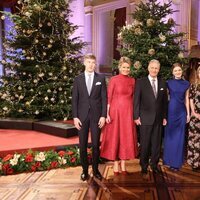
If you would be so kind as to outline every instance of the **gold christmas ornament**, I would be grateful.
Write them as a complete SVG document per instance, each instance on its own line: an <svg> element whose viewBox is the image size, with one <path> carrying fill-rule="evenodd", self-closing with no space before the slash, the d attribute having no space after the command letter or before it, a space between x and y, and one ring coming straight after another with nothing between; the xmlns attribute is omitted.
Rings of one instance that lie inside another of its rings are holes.
<svg viewBox="0 0 200 200"><path fill-rule="evenodd" d="M183 52L180 52L178 55L178 56L180 59L184 58L184 56Z"/></svg>
<svg viewBox="0 0 200 200"><path fill-rule="evenodd" d="M141 65L140 61L136 61L134 64L134 68L138 69L141 68L142 65Z"/></svg>
<svg viewBox="0 0 200 200"><path fill-rule="evenodd" d="M155 21L152 19L147 19L147 26L150 27L154 25Z"/></svg>
<svg viewBox="0 0 200 200"><path fill-rule="evenodd" d="M155 50L152 48L153 49L149 49L148 54L150 55L154 55L155 54Z"/></svg>

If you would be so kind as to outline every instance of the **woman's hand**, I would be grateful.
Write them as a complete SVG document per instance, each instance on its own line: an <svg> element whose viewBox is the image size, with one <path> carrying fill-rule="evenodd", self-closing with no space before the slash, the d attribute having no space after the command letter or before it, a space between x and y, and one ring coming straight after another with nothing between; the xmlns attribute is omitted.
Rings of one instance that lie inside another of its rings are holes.
<svg viewBox="0 0 200 200"><path fill-rule="evenodd" d="M111 121L111 119L109 115L107 115L106 122L106 123L110 123Z"/></svg>
<svg viewBox="0 0 200 200"><path fill-rule="evenodd" d="M186 123L189 123L190 119L190 115L187 115L187 119Z"/></svg>

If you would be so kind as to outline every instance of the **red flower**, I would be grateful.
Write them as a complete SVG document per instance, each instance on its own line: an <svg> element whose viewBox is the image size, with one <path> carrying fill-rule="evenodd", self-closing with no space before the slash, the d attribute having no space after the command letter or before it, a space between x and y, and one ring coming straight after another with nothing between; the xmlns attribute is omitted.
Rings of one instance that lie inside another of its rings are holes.
<svg viewBox="0 0 200 200"><path fill-rule="evenodd" d="M51 168L57 168L58 166L58 162L56 161L52 161L50 167Z"/></svg>
<svg viewBox="0 0 200 200"><path fill-rule="evenodd" d="M11 165L9 164L4 164L2 167L3 171L6 172L8 168L10 168Z"/></svg>
<svg viewBox="0 0 200 200"><path fill-rule="evenodd" d="M31 171L33 171L33 172L37 170L35 169L37 169L35 165L32 165L31 167Z"/></svg>
<svg viewBox="0 0 200 200"><path fill-rule="evenodd" d="M27 154L25 158L25 162L33 162L33 158L34 159L32 154Z"/></svg>
<svg viewBox="0 0 200 200"><path fill-rule="evenodd" d="M69 151L65 153L68 155L70 155L70 156L74 154L74 152L73 151Z"/></svg>
<svg viewBox="0 0 200 200"><path fill-rule="evenodd" d="M13 158L13 155L11 154L9 154L5 156L2 161L5 162Z"/></svg>
<svg viewBox="0 0 200 200"><path fill-rule="evenodd" d="M6 172L6 174L10 175L13 174L14 170L12 168L8 168Z"/></svg>
<svg viewBox="0 0 200 200"><path fill-rule="evenodd" d="M62 157L65 155L65 151L59 151L58 154L61 158Z"/></svg>
<svg viewBox="0 0 200 200"><path fill-rule="evenodd" d="M41 162L36 162L35 165L36 168L39 168L41 166Z"/></svg>
<svg viewBox="0 0 200 200"><path fill-rule="evenodd" d="M71 164L72 163L76 162L76 158L74 157L73 156L70 160Z"/></svg>

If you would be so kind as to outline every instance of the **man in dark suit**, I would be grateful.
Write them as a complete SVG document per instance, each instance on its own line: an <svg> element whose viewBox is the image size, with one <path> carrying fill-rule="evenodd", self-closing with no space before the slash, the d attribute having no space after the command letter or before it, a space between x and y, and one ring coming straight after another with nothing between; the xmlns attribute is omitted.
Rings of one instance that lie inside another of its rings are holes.
<svg viewBox="0 0 200 200"><path fill-rule="evenodd" d="M86 55L84 58L85 72L76 77L74 81L72 93L72 110L74 122L75 127L78 129L80 150L80 158L83 171L80 178L84 181L88 179L88 165L87 152L88 140L89 128L91 132L92 148L92 161L93 175L97 178L101 180L102 176L98 170L99 156L100 154L99 149L100 133L101 129L104 125L107 112L107 95L105 79L103 75L98 74L94 72L96 64L96 59L94 55Z"/></svg>
<svg viewBox="0 0 200 200"><path fill-rule="evenodd" d="M158 60L152 60L149 62L148 69L149 73L148 77L140 78L142 79L137 80L136 84L134 102L134 117L135 123L139 126L140 134L140 163L142 170L142 174L146 176L149 163L149 157L150 159L150 165L153 172L159 173L159 168L157 167L159 160L161 144L162 130L162 126L167 124L166 118L167 106L167 96L166 83L162 80L157 78L160 68L160 64Z"/></svg>

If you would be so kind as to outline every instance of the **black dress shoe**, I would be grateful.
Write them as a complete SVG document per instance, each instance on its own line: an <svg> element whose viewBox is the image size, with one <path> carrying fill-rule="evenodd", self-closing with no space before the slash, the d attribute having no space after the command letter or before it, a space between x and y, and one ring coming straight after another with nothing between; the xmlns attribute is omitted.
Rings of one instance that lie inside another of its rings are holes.
<svg viewBox="0 0 200 200"><path fill-rule="evenodd" d="M158 167L152 167L153 174L154 173L158 174L162 172L161 171Z"/></svg>
<svg viewBox="0 0 200 200"><path fill-rule="evenodd" d="M85 173L83 171L80 177L82 181L86 181L87 180L89 176L88 177L88 173Z"/></svg>
<svg viewBox="0 0 200 200"><path fill-rule="evenodd" d="M142 169L141 172L142 175L146 175L148 173L147 169Z"/></svg>
<svg viewBox="0 0 200 200"><path fill-rule="evenodd" d="M94 177L100 180L100 182L103 178L100 172L98 171L93 173Z"/></svg>

